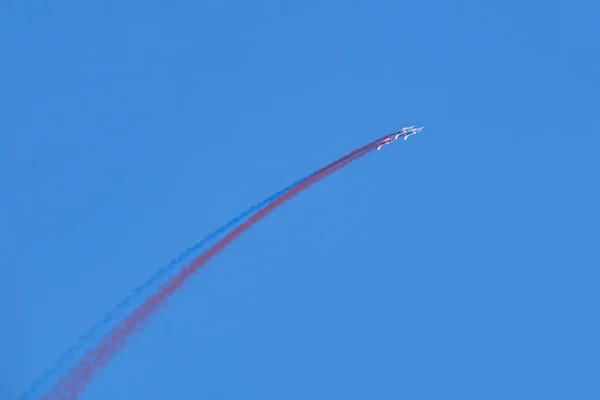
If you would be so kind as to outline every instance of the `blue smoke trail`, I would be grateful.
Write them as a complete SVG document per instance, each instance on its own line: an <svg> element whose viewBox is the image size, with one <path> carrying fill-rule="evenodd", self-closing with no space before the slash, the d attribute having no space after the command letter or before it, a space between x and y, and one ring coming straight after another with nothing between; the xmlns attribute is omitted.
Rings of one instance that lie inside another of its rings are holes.
<svg viewBox="0 0 600 400"><path fill-rule="evenodd" d="M162 277L178 266L182 264L185 259L199 250L209 242L222 234L226 232L294 187L315 175L320 173L324 169L320 169L295 182L260 202L250 207L245 211L216 230L206 236L200 241L183 252L182 254L175 258L165 267L160 268L154 275L143 284L136 288L115 307L104 315L104 317L91 328L88 332L81 336L77 343L66 350L56 363L49 369L38 379L33 383L29 390L22 395L18 400L26 400L40 390L40 386L47 380L61 370L69 357L82 348L95 337L100 328L104 326L115 318L116 314L130 305L136 296L141 295L144 290L152 286ZM370 146L366 147L353 156L369 151L372 147L377 146L378 142L373 142ZM386 139L383 136L379 141Z"/></svg>
<svg viewBox="0 0 600 400"><path fill-rule="evenodd" d="M32 384L31 388L18 399L23 400L28 399L39 390L41 384L61 370L63 366L70 356L82 348L95 337L99 330L113 319L118 312L129 306L134 298L142 294L143 291L153 285L162 277L184 262L186 258L190 256L199 250L209 242L232 228L294 187L312 176L314 173L295 182L260 202L255 204L239 215L231 220L221 227L209 234L175 258L165 267L160 268L155 274L144 283L136 288L115 307L106 313L102 319L94 325L88 332L81 336L77 343L66 350L56 363Z"/></svg>

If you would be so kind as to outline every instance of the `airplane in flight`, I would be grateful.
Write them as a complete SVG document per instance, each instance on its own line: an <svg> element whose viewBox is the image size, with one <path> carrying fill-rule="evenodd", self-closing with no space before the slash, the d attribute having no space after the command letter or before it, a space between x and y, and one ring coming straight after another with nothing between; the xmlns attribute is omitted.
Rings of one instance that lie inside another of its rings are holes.
<svg viewBox="0 0 600 400"><path fill-rule="evenodd" d="M407 140L408 137L420 132L425 127L414 128L414 124L411 128L410 126L410 130L405 133L404 136L404 140Z"/></svg>
<svg viewBox="0 0 600 400"><path fill-rule="evenodd" d="M425 127L415 128L415 125L411 125L413 126L403 128L399 131L391 135L379 143L377 150L380 150L384 146L389 144L395 141L399 138L403 136L405 141L410 136L420 132Z"/></svg>

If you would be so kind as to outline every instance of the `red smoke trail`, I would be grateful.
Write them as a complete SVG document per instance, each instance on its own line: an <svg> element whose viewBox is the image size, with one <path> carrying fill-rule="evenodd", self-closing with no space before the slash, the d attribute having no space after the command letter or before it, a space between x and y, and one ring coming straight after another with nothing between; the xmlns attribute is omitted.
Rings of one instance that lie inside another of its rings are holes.
<svg viewBox="0 0 600 400"><path fill-rule="evenodd" d="M213 246L186 266L157 292L131 313L106 335L93 349L89 350L69 372L65 377L60 378L58 382L43 398L44 400L59 399L76 399L101 370L126 346L129 339L142 331L149 318L157 309L165 304L166 299L182 288L184 282L201 267L205 265L212 257L216 256L243 233L280 206L317 182L372 151L378 143L390 135L387 135L350 153L316 172L308 178L286 192L250 217Z"/></svg>

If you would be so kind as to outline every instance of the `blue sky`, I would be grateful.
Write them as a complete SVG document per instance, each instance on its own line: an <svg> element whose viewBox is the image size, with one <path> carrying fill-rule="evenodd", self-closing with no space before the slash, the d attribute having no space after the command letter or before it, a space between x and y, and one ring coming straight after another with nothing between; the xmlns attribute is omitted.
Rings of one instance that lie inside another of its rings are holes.
<svg viewBox="0 0 600 400"><path fill-rule="evenodd" d="M67 0L58 4L12 2L1 6L0 121L0 226L2 278L0 282L0 398L17 398L44 370L124 296L193 243L252 204L349 151L387 133L412 124L427 126L422 133L368 156L307 191L255 227L194 278L139 338L106 369L88 390L83 399L163 399L167 398L254 399L403 399L599 399L600 318L598 233L600 194L599 128L600 48L599 5L592 1L420 1L177 1L109 1L93 5Z"/></svg>

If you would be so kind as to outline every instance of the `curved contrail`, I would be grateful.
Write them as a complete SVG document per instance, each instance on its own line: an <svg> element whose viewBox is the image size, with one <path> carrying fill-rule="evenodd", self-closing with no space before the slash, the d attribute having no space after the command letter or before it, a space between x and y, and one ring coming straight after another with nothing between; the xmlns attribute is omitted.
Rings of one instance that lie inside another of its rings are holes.
<svg viewBox="0 0 600 400"><path fill-rule="evenodd" d="M256 209L258 210L214 245L185 266L153 295L133 311L103 337L97 345L86 353L68 373L58 381L55 385L43 398L44 400L57 399L74 399L85 390L87 386L95 377L127 344L129 339L142 332L151 316L161 307L165 305L167 299L183 286L186 280L211 259L222 251L243 233L286 202L322 179L372 151L384 140L391 135L387 135L354 151L322 168L305 178L286 188L262 202L252 207L247 211L209 236L215 237L218 233L222 233L233 225L246 217ZM194 246L184 253L185 257L198 248ZM139 288L148 287L148 282Z"/></svg>
<svg viewBox="0 0 600 400"><path fill-rule="evenodd" d="M32 384L29 390L18 399L23 400L29 399L34 395L41 390L41 385L64 368L69 360L77 351L82 349L87 344L93 341L99 334L102 328L106 326L117 317L118 313L123 311L129 307L133 301L143 295L146 291L152 287L163 277L171 272L185 261L189 257L198 251L214 239L228 231L251 215L294 187L309 178L313 173L288 186L276 193L250 207L245 211L208 235L190 247L174 259L166 266L161 268L144 283L138 286L117 305L105 314L102 319L95 324L83 335L79 338L77 342L65 351L50 369L46 370L43 375Z"/></svg>

